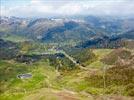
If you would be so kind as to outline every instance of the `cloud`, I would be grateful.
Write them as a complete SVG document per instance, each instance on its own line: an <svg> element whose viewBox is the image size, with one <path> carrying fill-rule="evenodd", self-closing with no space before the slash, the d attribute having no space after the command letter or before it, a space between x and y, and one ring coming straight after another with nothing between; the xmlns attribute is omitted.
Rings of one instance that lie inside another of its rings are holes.
<svg viewBox="0 0 134 100"><path fill-rule="evenodd" d="M134 1L130 0L108 0L102 0L104 1L98 0L85 0L81 1L77 0L64 0L60 1L49 0L51 1L43 0L31 0L30 3L26 3L22 5L6 6L2 5L1 9L1 13L2 15L11 16L31 17L40 17L57 16L61 15L64 16L69 15L67 16L76 15L110 15L123 16L127 16L134 15L134 10L133 12L134 6Z"/></svg>

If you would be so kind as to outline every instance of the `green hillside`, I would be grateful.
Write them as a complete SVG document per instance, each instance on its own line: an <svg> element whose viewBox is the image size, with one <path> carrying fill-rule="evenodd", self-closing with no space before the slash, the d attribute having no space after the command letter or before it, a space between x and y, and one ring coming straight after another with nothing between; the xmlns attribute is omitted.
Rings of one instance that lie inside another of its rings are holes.
<svg viewBox="0 0 134 100"><path fill-rule="evenodd" d="M77 52L73 53L73 51L68 54L71 55L76 59L81 59L80 64L85 62L85 61L90 62L85 64L87 65L83 66L87 69L79 69L78 66L73 63L68 59L63 56L60 55L58 60L56 60L55 56L50 55L44 56L35 61L30 63L22 62L18 62L18 60L14 59L5 60L1 58L0 63L0 96L1 100L38 100L36 99L43 100L78 100L95 100L98 98L106 98L110 98L110 94L114 99L118 98L117 94L120 95L121 100L126 100L132 97L133 95L133 70L132 66L133 66L132 60L133 58L132 54L128 55L131 56L129 59L125 59L125 60L130 63L120 67L118 63L117 63L113 65L106 65L108 64L102 62L102 59L106 56L110 55L117 52L116 50L110 49L85 49L84 51L83 49L84 55L87 51L87 53L84 57L82 52L80 54L78 49ZM25 79L21 79L16 76L22 74L26 74L29 73L33 76ZM33 57L30 59L34 59L35 56L28 55L27 57ZM123 51L124 52L124 50L120 49L117 54L118 54ZM127 53L121 53L121 56L126 55ZM23 49L26 50L30 50L27 52L32 52L31 49ZM88 54L91 54L95 56L89 56L88 56ZM88 60L83 59L86 57ZM26 52L25 54L30 54ZM95 57L95 59L91 59L93 58ZM61 69L57 69L57 67L59 68ZM36 46L35 44L33 47ZM109 56L112 57L114 56ZM106 68L105 70L103 69ZM105 81L105 86L104 84ZM125 97L128 96L127 98Z"/></svg>

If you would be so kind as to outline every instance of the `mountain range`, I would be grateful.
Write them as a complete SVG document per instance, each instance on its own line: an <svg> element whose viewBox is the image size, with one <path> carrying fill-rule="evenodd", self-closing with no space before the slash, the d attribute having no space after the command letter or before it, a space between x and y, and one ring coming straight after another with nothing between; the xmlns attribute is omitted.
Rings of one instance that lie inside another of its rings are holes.
<svg viewBox="0 0 134 100"><path fill-rule="evenodd" d="M109 37L106 39L120 38L133 39L134 37L134 19L132 18L116 18L105 16L106 17L87 16L72 18L53 18L49 19L45 18L27 18L9 17L1 16L0 19L0 36L2 37L6 35L17 35L26 37L37 41L55 43L59 43L72 41L77 43L82 42L93 41L97 39L102 39L106 37Z"/></svg>

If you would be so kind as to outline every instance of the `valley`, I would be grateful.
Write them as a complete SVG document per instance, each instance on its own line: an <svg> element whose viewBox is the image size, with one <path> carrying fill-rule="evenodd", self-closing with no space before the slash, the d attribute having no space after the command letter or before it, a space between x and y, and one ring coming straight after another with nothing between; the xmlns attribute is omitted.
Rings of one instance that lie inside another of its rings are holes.
<svg viewBox="0 0 134 100"><path fill-rule="evenodd" d="M133 19L113 19L99 18L91 16L81 18L75 20L71 19L61 19L58 22L57 19L48 19L44 18L32 19L27 18L7 17L1 17L0 22L0 100L63 100L134 100L134 51L133 28L131 25L126 27L126 22L134 21Z"/></svg>
<svg viewBox="0 0 134 100"><path fill-rule="evenodd" d="M0 84L0 88L1 92L0 97L3 100L21 100L19 99L30 100L28 99L36 100L37 98L41 100L69 100L98 100L106 98L119 98L122 100L131 100L133 95L133 57L133 50L128 49L94 49L90 48L82 49L75 49L71 47L69 51L68 48L64 51L60 49L53 49L53 46L48 49L43 49L44 45L41 45L40 44L40 48L33 46L39 46L39 45L30 45L25 48L23 46L18 48L21 52L18 54L22 56L20 56L5 58L1 58L0 63L0 75ZM18 79L16 75L23 74L27 73L31 73L33 77L26 79ZM120 65L121 61L117 62L115 61L121 60L125 60L126 64L121 64ZM109 55L118 55L117 58L106 58L109 57L114 57ZM109 64L109 60L116 59L118 59ZM122 55L128 55L128 57L124 59ZM106 80L104 80L104 69L106 76ZM106 86L104 87L103 81L106 81ZM117 69L120 75L115 74ZM82 51L86 55L83 57ZM85 53L89 53L91 57L90 57ZM29 48L38 48L34 50ZM120 73L123 74L121 79ZM118 54L112 54L117 52L118 50ZM110 78L115 77L115 80ZM116 96L117 94L123 96ZM11 45L17 45L16 43ZM44 50L46 52L40 52ZM122 78L126 76L128 78ZM113 94L110 97L109 94ZM81 63L82 67L79 65ZM128 70L129 74L127 76ZM125 79L130 80L126 81ZM5 44L6 50L7 48ZM120 59L118 57L122 57ZM4 56L7 57L9 56Z"/></svg>

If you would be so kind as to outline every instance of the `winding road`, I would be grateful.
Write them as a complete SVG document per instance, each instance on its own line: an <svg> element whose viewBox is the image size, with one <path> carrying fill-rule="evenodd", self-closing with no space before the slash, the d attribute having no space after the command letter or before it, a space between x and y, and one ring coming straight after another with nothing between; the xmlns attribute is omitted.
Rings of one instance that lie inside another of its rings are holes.
<svg viewBox="0 0 134 100"><path fill-rule="evenodd" d="M63 50L52 50L50 51L46 51L48 52L39 53L42 55L51 54L55 54L60 53L64 55L71 61L78 67L81 69L86 70L88 69L84 67L79 63L78 63L76 59L69 55Z"/></svg>

